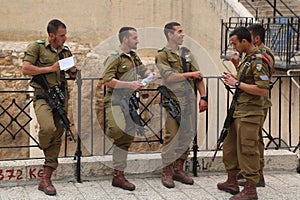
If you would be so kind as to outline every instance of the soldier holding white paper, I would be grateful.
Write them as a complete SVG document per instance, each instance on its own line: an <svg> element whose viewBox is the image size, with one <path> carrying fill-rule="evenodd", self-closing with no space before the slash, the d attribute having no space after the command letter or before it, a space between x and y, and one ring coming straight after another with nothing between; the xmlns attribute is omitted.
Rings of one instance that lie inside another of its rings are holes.
<svg viewBox="0 0 300 200"><path fill-rule="evenodd" d="M24 56L22 70L24 75L36 76L41 74L44 75L50 87L59 87L62 93L66 94L66 88L65 71L60 71L59 60L72 56L71 52L68 47L64 44L67 38L66 36L67 32L65 24L58 20L55 19L50 21L47 27L48 37L46 40L38 40L28 45ZM45 98L38 98L38 96L42 96L46 92L41 85L31 80L30 84L34 89L35 98L33 103L35 111L40 128L38 136L39 138L39 144L44 153L45 157L44 169L38 189L49 195L56 195L56 190L51 181L52 172L58 167L58 157L61 145L61 137L64 131L63 127L60 122L59 113L55 110L51 110ZM75 78L77 70L75 67L72 67L66 71L70 77ZM65 99L65 107L67 101Z"/></svg>

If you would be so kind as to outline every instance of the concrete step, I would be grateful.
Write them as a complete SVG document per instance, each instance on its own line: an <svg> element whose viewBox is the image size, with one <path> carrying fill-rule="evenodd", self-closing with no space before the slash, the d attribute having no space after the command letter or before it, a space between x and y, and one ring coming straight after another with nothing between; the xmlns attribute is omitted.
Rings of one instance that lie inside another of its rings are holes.
<svg viewBox="0 0 300 200"><path fill-rule="evenodd" d="M0 187L32 184L36 184L38 182L42 172L43 159L34 159L30 160L0 161ZM133 153L128 155L127 167L125 173L140 176L156 176L160 174L162 166L160 153L149 153L137 154ZM106 155L104 156L82 157L81 160L82 163L81 168L81 180L85 181L98 179L104 176L111 175L113 171L112 166L112 155ZM265 166L264 171L296 171L298 161L297 154L286 150L265 150ZM222 152L219 151L214 162L212 162L213 151L202 151L198 153L198 172L209 172L216 173L225 171L222 161ZM54 172L52 180L76 181L76 168L77 162L72 158L59 158L59 166L55 172ZM192 172L192 156L188 160L188 171Z"/></svg>

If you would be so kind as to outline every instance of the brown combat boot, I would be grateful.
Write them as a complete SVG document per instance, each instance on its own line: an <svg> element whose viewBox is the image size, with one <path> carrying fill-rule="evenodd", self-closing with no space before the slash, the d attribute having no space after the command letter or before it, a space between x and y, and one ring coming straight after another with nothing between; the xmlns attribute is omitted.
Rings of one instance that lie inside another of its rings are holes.
<svg viewBox="0 0 300 200"><path fill-rule="evenodd" d="M258 198L256 189L256 185L255 184L248 181L247 181L245 185L243 190L239 193L231 197L230 200L257 200Z"/></svg>
<svg viewBox="0 0 300 200"><path fill-rule="evenodd" d="M185 184L193 185L194 182L192 178L188 177L185 173L183 169L184 164L185 160L181 159L177 159L175 162L174 168L173 179L174 180L181 182Z"/></svg>
<svg viewBox="0 0 300 200"><path fill-rule="evenodd" d="M135 185L131 183L125 178L124 173L125 172L121 171L115 169L114 172L112 182L112 186L117 187L119 187L123 189L131 191L135 190Z"/></svg>
<svg viewBox="0 0 300 200"><path fill-rule="evenodd" d="M240 192L239 188L236 176L237 176L238 171L234 170L232 171L228 171L228 177L226 181L227 182L219 183L217 185L218 189L229 193L234 195Z"/></svg>
<svg viewBox="0 0 300 200"><path fill-rule="evenodd" d="M163 166L162 173L162 183L165 187L170 188L174 188L175 186L172 176L173 176L173 168L171 163L170 165L168 165L164 167Z"/></svg>
<svg viewBox="0 0 300 200"><path fill-rule="evenodd" d="M45 194L50 195L56 195L56 190L54 186L52 185L51 178L52 174L55 169L47 166L45 166L43 172L43 174L40 180L39 187L38 185L38 190L43 191Z"/></svg>
<svg viewBox="0 0 300 200"><path fill-rule="evenodd" d="M265 182L263 172L262 170L259 170L259 181L256 185L256 187L265 187ZM243 176L241 173L241 171L240 171L237 176L238 181L238 185L240 186L244 186L246 182L246 178L245 180Z"/></svg>

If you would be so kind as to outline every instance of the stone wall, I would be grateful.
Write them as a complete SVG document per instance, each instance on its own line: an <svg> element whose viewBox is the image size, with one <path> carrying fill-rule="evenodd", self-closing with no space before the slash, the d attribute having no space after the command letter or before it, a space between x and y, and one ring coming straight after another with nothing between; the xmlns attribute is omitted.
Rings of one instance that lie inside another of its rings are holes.
<svg viewBox="0 0 300 200"><path fill-rule="evenodd" d="M1 93L0 98L1 107L0 110L1 114L0 116L1 124L6 128L5 132L3 127L0 128L1 134L0 146L25 146L20 151L14 149L12 152L10 148L1 149L0 154L0 158L27 158L38 154L34 153L36 150L35 148L33 153L32 150L25 147L29 145L34 145L38 144L33 139L38 140L37 135L38 129L38 125L35 118L30 97L33 94L29 92L24 92L30 90L27 80L22 80L22 78L26 78L22 73L22 59L28 42L0 42L0 78L16 78L20 80L13 80L15 81L5 80L0 81L0 89ZM69 43L71 49L77 61L77 66L80 68L85 57L90 50L90 47L86 45L81 45L77 43ZM75 145L73 142L69 142L70 145L68 154L75 152ZM71 92L74 85L70 80L69 91ZM73 115L70 114L70 119L73 124ZM27 133L30 133L33 138L31 139ZM34 118L29 125L30 118ZM70 113L72 113L71 107L69 107ZM23 108L25 112L21 112ZM16 91L14 92L8 92L10 91ZM26 112L30 117L26 115Z"/></svg>
<svg viewBox="0 0 300 200"><path fill-rule="evenodd" d="M11 1L1 1L0 11L5 19L0 21L0 41L29 41L39 39L44 39L46 36L46 25L50 19L55 18L61 19L67 25L68 31L68 42L74 42L82 44L88 44L93 48L108 38L117 33L121 26L129 25L138 28L156 27L161 29L168 21L179 21L183 26L187 36L191 37L204 48L217 66L222 70L222 66L219 59L220 55L221 19L227 19L232 16L237 16L237 10L231 7L234 1L230 0L162 0L88 0L84 2L80 0L64 1L55 0L51 1L40 1L30 0L26 1L11 0ZM146 41L140 40L141 46Z"/></svg>

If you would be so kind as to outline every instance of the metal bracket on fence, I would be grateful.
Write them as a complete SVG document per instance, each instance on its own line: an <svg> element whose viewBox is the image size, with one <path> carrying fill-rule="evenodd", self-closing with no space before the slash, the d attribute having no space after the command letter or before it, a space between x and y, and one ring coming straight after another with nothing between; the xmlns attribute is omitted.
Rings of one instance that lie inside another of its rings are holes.
<svg viewBox="0 0 300 200"><path fill-rule="evenodd" d="M292 70L288 70L287 73L288 76L292 76L291 72L292 73L296 72L300 73L300 69L290 69ZM300 91L300 84L298 83L297 82L294 78L295 77L291 77L292 81L297 87Z"/></svg>

